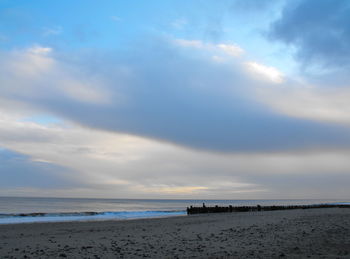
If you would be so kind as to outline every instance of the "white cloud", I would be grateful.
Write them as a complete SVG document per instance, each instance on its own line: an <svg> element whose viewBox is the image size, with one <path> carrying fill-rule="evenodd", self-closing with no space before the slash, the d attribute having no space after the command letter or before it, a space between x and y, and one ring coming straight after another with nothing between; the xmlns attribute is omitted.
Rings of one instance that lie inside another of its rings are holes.
<svg viewBox="0 0 350 259"><path fill-rule="evenodd" d="M284 82L284 76L277 68L260 64L256 62L246 62L247 69L254 75L256 75L266 79L274 83L280 83Z"/></svg>
<svg viewBox="0 0 350 259"><path fill-rule="evenodd" d="M213 52L219 53L225 55L237 57L243 54L244 54L244 50L239 46L235 44L226 44L222 43L218 44L206 43L200 40L195 40L179 39L175 39L174 42L177 45L183 47L190 47L208 51Z"/></svg>
<svg viewBox="0 0 350 259"><path fill-rule="evenodd" d="M350 91L345 88L324 88L312 87L305 85L297 85L294 87L285 87L281 89L271 88L260 91L261 99L268 105L276 111L287 116L331 123L337 123L346 125L350 125L350 105L349 101L350 95Z"/></svg>
<svg viewBox="0 0 350 259"><path fill-rule="evenodd" d="M0 61L1 75L0 83L3 87L1 92L2 96L11 95L15 95L24 98L35 98L39 99L55 95L68 97L78 101L92 103L108 103L111 96L103 85L104 80L93 76L81 77L77 71L72 67L67 66L54 58L54 53L53 48L36 45L27 49L17 50L7 53L2 53L2 60Z"/></svg>
<svg viewBox="0 0 350 259"><path fill-rule="evenodd" d="M213 61L219 63L224 63L226 61L224 57L215 55L213 55L212 58Z"/></svg>
<svg viewBox="0 0 350 259"><path fill-rule="evenodd" d="M35 55L43 55L48 54L52 52L52 48L48 47L43 47L39 45L36 45L28 49L28 53L31 53Z"/></svg>
<svg viewBox="0 0 350 259"><path fill-rule="evenodd" d="M240 47L238 45L226 44L218 44L215 46L222 50L226 53L233 56L239 56L243 54L244 52L244 50Z"/></svg>
<svg viewBox="0 0 350 259"><path fill-rule="evenodd" d="M175 39L174 42L178 45L182 47L189 47L200 48L204 48L205 46L205 45L202 41L198 40L193 40L179 39Z"/></svg>
<svg viewBox="0 0 350 259"><path fill-rule="evenodd" d="M1 67L5 70L6 74L4 73L2 80L9 81L14 79L23 81L21 82L29 84L31 80L36 80L48 73L53 69L55 65L55 61L49 55L52 51L52 49L48 47L44 47L37 45L24 50L18 50L14 51L10 54L5 56L0 64ZM4 84L4 86L11 85L17 89L17 85L10 82Z"/></svg>

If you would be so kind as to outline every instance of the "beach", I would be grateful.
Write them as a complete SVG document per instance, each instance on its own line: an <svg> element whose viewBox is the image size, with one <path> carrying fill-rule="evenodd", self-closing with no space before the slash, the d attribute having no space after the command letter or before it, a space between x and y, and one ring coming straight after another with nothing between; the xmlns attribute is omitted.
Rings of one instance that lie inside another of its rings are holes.
<svg viewBox="0 0 350 259"><path fill-rule="evenodd" d="M0 258L7 258L174 258L323 258L350 258L350 209L343 208L296 210L206 214L149 219L109 221L42 223L35 223L0 225Z"/></svg>

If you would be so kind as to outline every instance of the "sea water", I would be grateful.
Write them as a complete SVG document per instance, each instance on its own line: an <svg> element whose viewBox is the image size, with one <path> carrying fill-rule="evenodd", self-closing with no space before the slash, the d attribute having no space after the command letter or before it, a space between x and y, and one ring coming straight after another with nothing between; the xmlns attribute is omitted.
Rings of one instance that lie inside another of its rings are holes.
<svg viewBox="0 0 350 259"><path fill-rule="evenodd" d="M230 205L235 206L274 205L304 205L319 204L342 203L346 204L349 202L342 200L266 200L191 200L157 199L101 199L79 198L55 198L11 197L0 197L0 224L47 222L80 221L103 220L117 220L179 216L186 215L186 208L190 206L202 206L203 202L207 206L226 206Z"/></svg>

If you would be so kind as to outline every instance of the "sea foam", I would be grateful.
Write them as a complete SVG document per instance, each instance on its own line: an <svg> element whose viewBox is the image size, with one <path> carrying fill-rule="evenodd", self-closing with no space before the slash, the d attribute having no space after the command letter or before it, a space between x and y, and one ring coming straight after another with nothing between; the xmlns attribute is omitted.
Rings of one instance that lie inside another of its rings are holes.
<svg viewBox="0 0 350 259"><path fill-rule="evenodd" d="M78 221L87 221L110 220L121 220L132 219L151 218L166 217L186 215L186 211L120 211L118 212L92 212L52 213L33 213L23 214L25 213L17 214L0 214L0 224L32 223L43 222L55 222Z"/></svg>

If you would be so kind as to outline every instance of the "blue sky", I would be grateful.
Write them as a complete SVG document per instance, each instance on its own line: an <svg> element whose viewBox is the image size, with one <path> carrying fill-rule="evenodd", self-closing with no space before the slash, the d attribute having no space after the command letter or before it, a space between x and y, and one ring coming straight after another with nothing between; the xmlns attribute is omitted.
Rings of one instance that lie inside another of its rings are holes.
<svg viewBox="0 0 350 259"><path fill-rule="evenodd" d="M307 1L248 1L238 0L214 1L61 1L4 1L0 2L0 139L2 168L0 172L5 179L0 195L61 196L83 197L148 198L340 198L350 195L343 184L349 180L348 171L350 167L347 157L350 150L350 107L348 100L350 94L348 74L350 33L349 29L350 5L347 1ZM23 181L23 170L30 179L39 179L48 186L31 181Z"/></svg>

